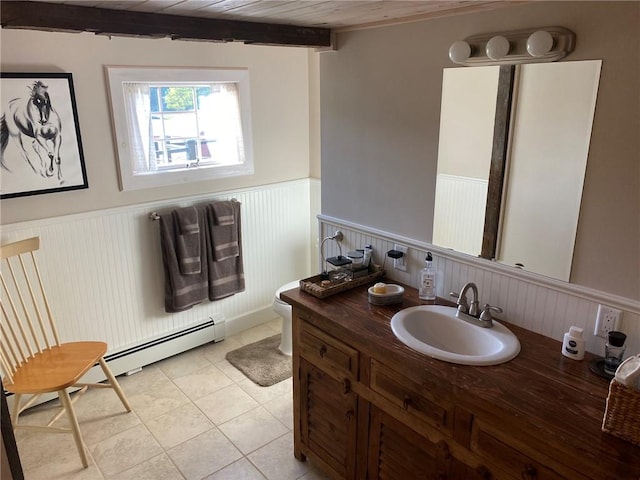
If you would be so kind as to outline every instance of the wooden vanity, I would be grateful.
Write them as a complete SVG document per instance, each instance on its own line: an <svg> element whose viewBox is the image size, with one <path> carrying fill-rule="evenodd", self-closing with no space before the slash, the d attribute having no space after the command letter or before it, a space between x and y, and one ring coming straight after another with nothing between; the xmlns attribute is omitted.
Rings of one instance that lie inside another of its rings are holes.
<svg viewBox="0 0 640 480"><path fill-rule="evenodd" d="M575 361L560 355L561 343L518 327L506 324L520 339L521 351L517 358L502 365L478 367L456 365L436 360L414 351L396 339L390 328L391 317L400 309L422 304L415 289L406 286L402 305L376 306L368 304L366 285L322 299L296 289L282 293L281 297L293 306L294 452L297 459L309 458L335 479L545 479L640 479L640 448L601 431L609 382L589 372L590 353L583 361Z"/></svg>

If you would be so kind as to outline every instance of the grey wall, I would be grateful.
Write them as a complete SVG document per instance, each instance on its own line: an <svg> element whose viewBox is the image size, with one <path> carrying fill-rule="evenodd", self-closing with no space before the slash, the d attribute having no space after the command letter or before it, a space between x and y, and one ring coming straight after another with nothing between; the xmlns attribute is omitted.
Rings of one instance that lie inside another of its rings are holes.
<svg viewBox="0 0 640 480"><path fill-rule="evenodd" d="M337 38L339 50L321 55L322 213L420 241L431 242L437 156L442 68L454 66L448 59L448 47L454 41L474 34L558 25L571 29L577 36L576 50L565 60L603 59L603 63L595 115L571 278L571 282L634 299L640 299L640 95L640 2L536 2L531 4L493 11L375 29L340 33Z"/></svg>

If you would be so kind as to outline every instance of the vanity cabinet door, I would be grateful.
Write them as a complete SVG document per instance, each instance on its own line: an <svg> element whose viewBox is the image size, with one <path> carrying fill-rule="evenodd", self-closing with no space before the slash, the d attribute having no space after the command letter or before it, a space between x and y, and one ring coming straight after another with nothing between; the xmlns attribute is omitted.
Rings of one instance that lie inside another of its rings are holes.
<svg viewBox="0 0 640 480"><path fill-rule="evenodd" d="M370 411L370 422L368 460L367 480L384 480L388 479L417 480L497 480L484 465L474 469L452 455L447 441L442 440L434 443L376 407L372 405Z"/></svg>
<svg viewBox="0 0 640 480"><path fill-rule="evenodd" d="M368 480L397 479L409 480L416 479L443 480L451 478L449 474L453 460L449 452L448 445L444 441L433 443L373 405L370 411L370 421L368 463Z"/></svg>
<svg viewBox="0 0 640 480"><path fill-rule="evenodd" d="M500 428L485 422L479 419L475 419L473 424L470 449L501 471L504 471L509 478L528 480L581 480L586 478L566 465L554 462L550 459L542 460L535 460L526 453L534 454L530 449L527 453L516 447L519 442L510 438L508 433L502 431L504 427Z"/></svg>
<svg viewBox="0 0 640 480"><path fill-rule="evenodd" d="M314 366L303 358L300 358L300 437L303 454L325 465L333 474L334 478L347 479L355 479L356 469L357 405L358 397L346 384L337 380L332 376Z"/></svg>

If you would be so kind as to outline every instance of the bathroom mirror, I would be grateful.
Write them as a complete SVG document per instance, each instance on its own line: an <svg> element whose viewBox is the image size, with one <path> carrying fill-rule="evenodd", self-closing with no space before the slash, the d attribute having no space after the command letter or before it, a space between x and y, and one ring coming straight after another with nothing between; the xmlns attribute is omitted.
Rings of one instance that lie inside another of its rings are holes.
<svg viewBox="0 0 640 480"><path fill-rule="evenodd" d="M491 259L565 281L569 280L601 65L601 60L497 66L450 68L444 69L433 234L433 244L472 255Z"/></svg>

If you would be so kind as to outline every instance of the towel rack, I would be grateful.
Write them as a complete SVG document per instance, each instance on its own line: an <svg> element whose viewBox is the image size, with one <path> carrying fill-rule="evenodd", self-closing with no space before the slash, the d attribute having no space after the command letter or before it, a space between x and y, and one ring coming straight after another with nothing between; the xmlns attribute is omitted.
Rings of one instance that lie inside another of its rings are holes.
<svg viewBox="0 0 640 480"><path fill-rule="evenodd" d="M153 212L150 212L149 217L150 220L155 221L160 219L160 215L155 211L151 211ZM237 201L235 202L239 201L235 197L230 199L232 200L230 201ZM219 201L218 199L217 201Z"/></svg>

